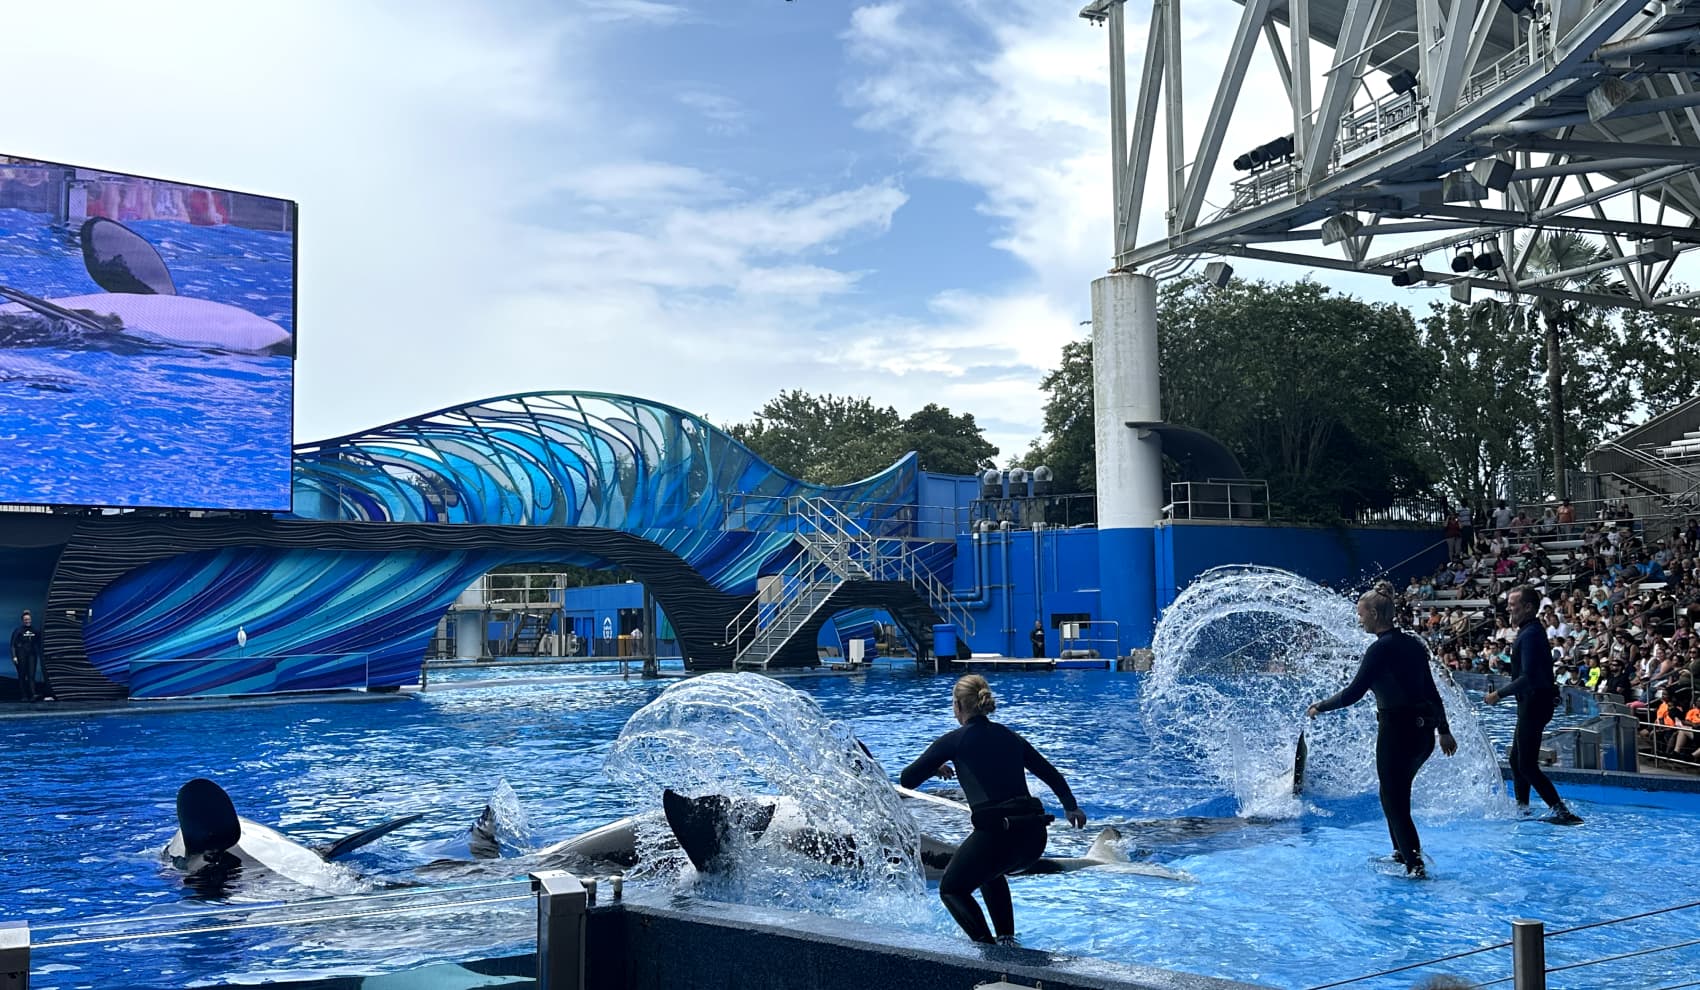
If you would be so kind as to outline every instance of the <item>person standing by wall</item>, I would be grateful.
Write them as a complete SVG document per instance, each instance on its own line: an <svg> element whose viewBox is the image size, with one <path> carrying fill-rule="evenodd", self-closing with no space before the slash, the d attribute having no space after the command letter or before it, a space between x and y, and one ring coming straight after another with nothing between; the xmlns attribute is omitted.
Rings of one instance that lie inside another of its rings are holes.
<svg viewBox="0 0 1700 990"><path fill-rule="evenodd" d="M1045 656L1045 634L1043 629L1042 620L1036 620L1033 629L1030 634L1031 654L1032 658L1041 658Z"/></svg>
<svg viewBox="0 0 1700 990"><path fill-rule="evenodd" d="M40 659L40 643L39 630L33 627L31 613L27 609L21 613L21 623L14 631L11 637L11 655L19 676L21 700L34 703L37 699L35 687L36 670Z"/></svg>

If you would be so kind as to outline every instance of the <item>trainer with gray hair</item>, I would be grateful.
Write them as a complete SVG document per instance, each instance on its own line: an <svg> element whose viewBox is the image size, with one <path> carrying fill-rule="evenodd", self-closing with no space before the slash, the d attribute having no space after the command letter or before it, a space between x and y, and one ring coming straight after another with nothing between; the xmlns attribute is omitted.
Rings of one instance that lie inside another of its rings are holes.
<svg viewBox="0 0 1700 990"><path fill-rule="evenodd" d="M1426 877L1419 836L1410 811L1412 783L1420 768L1432 754L1437 736L1443 753L1451 757L1457 749L1430 666L1429 652L1417 637L1394 628L1395 599L1392 585L1382 580L1357 600L1357 616L1360 626L1377 637L1367 649L1355 677L1342 692L1309 706L1308 717L1351 706L1373 691L1377 709L1376 762L1381 802L1393 845L1392 860L1404 866L1408 877Z"/></svg>
<svg viewBox="0 0 1700 990"><path fill-rule="evenodd" d="M1526 584L1511 589L1507 596L1507 609L1511 623L1519 629L1511 653L1511 681L1501 689L1488 691L1483 700L1491 706L1507 695L1517 698L1518 708L1513 740L1509 754L1515 799L1521 809L1529 805L1531 786L1549 807L1552 813L1544 820L1561 825L1579 825L1583 820L1568 808L1540 766L1539 755L1543 732L1555 713L1560 694L1554 678L1552 651L1547 633L1537 617L1541 596Z"/></svg>

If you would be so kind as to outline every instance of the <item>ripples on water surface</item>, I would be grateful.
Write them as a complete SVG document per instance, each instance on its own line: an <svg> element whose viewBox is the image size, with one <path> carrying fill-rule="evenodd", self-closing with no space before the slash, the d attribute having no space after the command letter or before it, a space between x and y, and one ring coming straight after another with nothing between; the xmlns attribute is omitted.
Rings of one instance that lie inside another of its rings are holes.
<svg viewBox="0 0 1700 990"><path fill-rule="evenodd" d="M512 783L539 843L639 810L603 776L603 761L622 724L666 685L635 680L432 691L422 698L360 703L315 702L206 712L17 721L0 724L8 765L0 796L12 814L0 876L6 915L46 926L69 919L198 909L153 856L174 830L172 797L184 779L201 773L225 783L245 815L320 842L401 813L423 810L425 819L353 857L366 872L401 875L460 834L503 778ZM1194 886L1095 871L1014 881L1019 929L1032 946L1296 988L1503 939L1511 916L1543 917L1553 926L1615 916L1691 896L1682 884L1660 885L1647 864L1685 864L1699 806L1691 799L1571 787L1588 825L1577 830L1478 815L1445 819L1432 810L1421 819L1435 879L1422 884L1380 874L1370 863L1388 844L1374 795L1318 799L1296 818L1259 826L1237 820L1194 827L1134 825L1125 829L1130 847L1196 875ZM407 917L338 924L332 931L259 930L37 952L37 986L178 985L193 977L375 971L440 959L467 959L528 949L530 909L523 903L477 909L427 925ZM1095 827L1053 833L1052 852L1079 853L1098 824L1188 815L1233 816L1236 804L1219 783L1170 758L1154 757L1140 717L1140 676L1102 672L999 675L1000 715L1055 761L1074 785ZM866 675L796 678L828 716L850 723L894 775L936 735L950 728L947 678L878 671ZM954 937L954 927L930 893L838 913ZM1651 986L1696 964L1696 957L1667 953L1575 986ZM1624 948L1622 936L1606 929L1552 945L1559 963ZM1502 958L1459 967L1479 979L1505 975ZM1634 929L1634 938L1674 941L1674 923Z"/></svg>

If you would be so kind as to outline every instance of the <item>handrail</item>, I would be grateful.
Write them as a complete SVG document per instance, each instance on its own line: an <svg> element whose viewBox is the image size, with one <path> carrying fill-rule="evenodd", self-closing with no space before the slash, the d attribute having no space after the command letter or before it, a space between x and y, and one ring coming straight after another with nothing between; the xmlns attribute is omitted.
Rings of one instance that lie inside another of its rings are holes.
<svg viewBox="0 0 1700 990"><path fill-rule="evenodd" d="M906 582L926 599L930 607L971 635L974 628L972 616L956 602L948 587L920 559L903 539L875 537L842 505L818 496L789 496L785 502L788 527L800 551L779 571L780 593L776 599L763 601L759 592L725 627L725 642L734 649L734 667L764 644L794 634L827 599L818 590L844 581L889 580ZM765 655L758 661L765 667L769 656Z"/></svg>
<svg viewBox="0 0 1700 990"><path fill-rule="evenodd" d="M1663 458L1640 449L1629 447L1615 441L1608 441L1600 445L1597 449L1622 454L1648 467L1663 471L1668 471L1682 477L1689 482L1691 489L1700 485L1700 472L1696 472Z"/></svg>
<svg viewBox="0 0 1700 990"><path fill-rule="evenodd" d="M952 593L906 544L896 540L896 553L890 555L882 554L879 541L870 534L851 516L829 501L817 498L801 498L799 508L814 510L803 517L818 523L828 523L844 540L862 548L872 566L859 567L869 577L904 581L921 592L929 604L969 635L975 631L972 616L956 602Z"/></svg>

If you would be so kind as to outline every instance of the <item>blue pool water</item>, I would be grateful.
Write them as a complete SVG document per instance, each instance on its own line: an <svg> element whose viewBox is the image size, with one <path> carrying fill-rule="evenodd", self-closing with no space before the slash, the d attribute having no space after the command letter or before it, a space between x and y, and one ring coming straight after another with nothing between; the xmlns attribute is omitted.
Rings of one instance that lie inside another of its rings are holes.
<svg viewBox="0 0 1700 990"><path fill-rule="evenodd" d="M289 508L293 359L182 347L103 345L100 349L54 346L0 347L0 458L9 466L0 488L0 501L128 506ZM202 227L179 221L153 220L127 224L156 248L170 269L179 295L237 306L293 332L293 235L228 226ZM50 225L41 213L0 209L0 284L47 300L103 292L86 271L72 229Z"/></svg>
<svg viewBox="0 0 1700 990"><path fill-rule="evenodd" d="M1052 832L1052 853L1079 853L1100 823L1119 823L1136 852L1195 875L1194 885L1095 870L1012 882L1019 926L1027 945L1297 989L1505 940L1511 917L1539 917L1555 929L1693 899L1685 881L1700 802L1690 797L1575 787L1564 789L1589 824L1575 830L1501 817L1420 818L1434 878L1421 884L1385 874L1370 862L1387 851L1386 833L1374 795L1312 800L1299 818L1271 824L1230 821L1191 831L1140 823L1181 814L1233 817L1233 802L1213 784L1152 753L1138 713L1138 675L1082 671L998 675L999 717L1024 733L1069 777L1095 827ZM172 797L185 778L203 774L225 783L244 815L318 842L405 812L424 812L424 819L354 857L365 873L404 878L464 829L502 778L512 784L540 841L558 838L639 809L603 776L602 761L625 719L669 684L632 679L435 688L422 697L358 703L318 702L197 712L32 719L0 723L0 751L8 755L0 798L11 813L0 871L0 918L27 918L41 941L75 937L71 919L205 911L155 857L174 830ZM449 917L368 919L308 929L259 929L36 950L37 987L170 986L186 982L401 970L428 961L479 958L528 948L532 915L524 900ZM815 697L829 716L847 721L893 773L948 727L950 679L893 671L787 679ZM1688 913L1556 939L1547 950L1552 965L1682 940L1697 921ZM1680 983L1700 962L1692 948L1576 972L1553 986L1649 987ZM885 925L958 937L929 893L841 912ZM1483 981L1510 973L1506 952L1463 959L1448 971ZM1409 975L1366 985L1407 988Z"/></svg>

